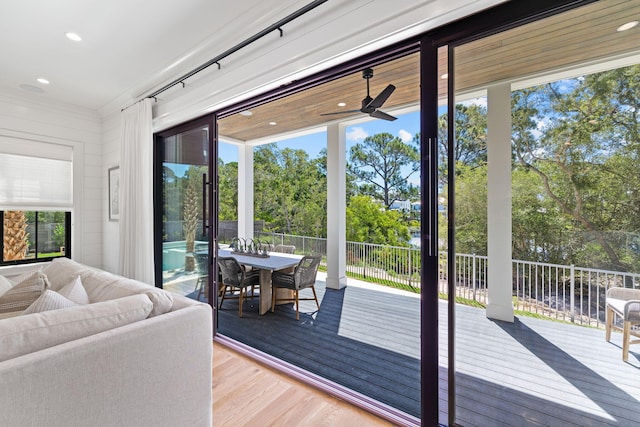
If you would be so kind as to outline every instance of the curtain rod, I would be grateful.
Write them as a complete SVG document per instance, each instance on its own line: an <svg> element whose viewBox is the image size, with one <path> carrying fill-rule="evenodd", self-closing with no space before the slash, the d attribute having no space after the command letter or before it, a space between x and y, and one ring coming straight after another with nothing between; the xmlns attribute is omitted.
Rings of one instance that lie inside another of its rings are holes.
<svg viewBox="0 0 640 427"><path fill-rule="evenodd" d="M258 40L268 34L276 30L280 31L280 38L284 35L281 27L286 24L314 9L329 0L315 0L305 6L257 33L203 64L176 79L150 94L139 100L135 103L142 101L143 99L150 98L156 99L157 95L162 93L176 85L183 84L184 88L184 80L217 63L219 70L221 67L219 61ZM123 111L136 103L122 109Z"/></svg>

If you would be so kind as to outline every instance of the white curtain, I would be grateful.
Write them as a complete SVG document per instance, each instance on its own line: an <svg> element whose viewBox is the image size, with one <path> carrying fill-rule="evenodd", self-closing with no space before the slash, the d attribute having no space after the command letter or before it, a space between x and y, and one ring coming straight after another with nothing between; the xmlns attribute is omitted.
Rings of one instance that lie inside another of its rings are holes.
<svg viewBox="0 0 640 427"><path fill-rule="evenodd" d="M152 108L150 99L145 99L122 111L121 118L120 192L119 255L119 273L123 276L142 281L149 284L154 285L153 220L153 149Z"/></svg>

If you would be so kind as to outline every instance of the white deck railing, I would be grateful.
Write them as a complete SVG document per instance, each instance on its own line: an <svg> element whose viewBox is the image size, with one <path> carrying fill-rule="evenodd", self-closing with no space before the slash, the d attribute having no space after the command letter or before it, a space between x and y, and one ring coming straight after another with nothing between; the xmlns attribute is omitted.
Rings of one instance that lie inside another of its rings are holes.
<svg viewBox="0 0 640 427"><path fill-rule="evenodd" d="M640 274L602 270L554 264L513 260L513 300L515 309L534 313L551 318L590 326L603 327L605 320L605 293L611 286L640 288ZM351 276L379 283L418 291L420 287L420 249L413 247L399 247L347 241L347 271ZM488 295L487 281L488 273L488 256L456 254L455 274L456 296L486 304ZM326 239L275 233L260 232L256 237L274 244L296 245L296 253L319 253L326 255ZM447 252L441 252L439 263L440 293L447 294Z"/></svg>

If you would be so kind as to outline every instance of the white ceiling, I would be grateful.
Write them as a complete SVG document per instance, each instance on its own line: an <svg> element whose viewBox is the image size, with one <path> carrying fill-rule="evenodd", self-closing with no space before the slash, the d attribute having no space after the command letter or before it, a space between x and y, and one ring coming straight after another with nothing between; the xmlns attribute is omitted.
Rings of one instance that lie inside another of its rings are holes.
<svg viewBox="0 0 640 427"><path fill-rule="evenodd" d="M0 92L35 96L97 110L118 98L136 99L145 92L182 74L298 9L307 2L288 0L257 1L253 0L216 1L212 0L7 0L2 2L0 21L3 36L0 40ZM66 39L66 32L75 32L83 38L80 43ZM26 92L20 85L29 85L41 88L43 93ZM37 82L38 77L51 81L47 86Z"/></svg>
<svg viewBox="0 0 640 427"><path fill-rule="evenodd" d="M77 106L101 112L118 110L216 56L311 2L309 0L3 0L0 12L0 26L3 35L0 39L0 93ZM468 14L505 0L404 0L391 11L389 0L330 0L309 13L315 24L337 22L340 14L349 15L348 39L340 40L342 52L362 45L361 36L371 33L378 37L397 32L399 28L383 29L386 22L400 22L399 16L406 16L402 25L424 31L418 24L422 22L431 27ZM66 32L75 32L83 38L80 43L65 38ZM40 93L24 90L24 85L42 89ZM51 81L47 86L37 82L38 77Z"/></svg>

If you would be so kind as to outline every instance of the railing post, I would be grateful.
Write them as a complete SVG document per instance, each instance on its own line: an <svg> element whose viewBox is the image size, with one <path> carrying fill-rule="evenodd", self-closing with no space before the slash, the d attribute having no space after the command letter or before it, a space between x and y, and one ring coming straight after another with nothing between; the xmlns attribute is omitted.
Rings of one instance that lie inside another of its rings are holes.
<svg viewBox="0 0 640 427"><path fill-rule="evenodd" d="M575 300L575 265L571 264L573 265L570 265L570 319L573 324L575 321L575 314L574 310Z"/></svg>
<svg viewBox="0 0 640 427"><path fill-rule="evenodd" d="M472 288L473 300L476 301L476 273L477 275L476 266L476 253L472 254Z"/></svg>

